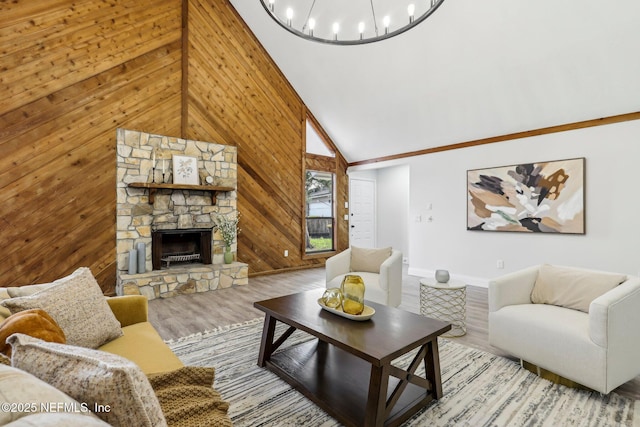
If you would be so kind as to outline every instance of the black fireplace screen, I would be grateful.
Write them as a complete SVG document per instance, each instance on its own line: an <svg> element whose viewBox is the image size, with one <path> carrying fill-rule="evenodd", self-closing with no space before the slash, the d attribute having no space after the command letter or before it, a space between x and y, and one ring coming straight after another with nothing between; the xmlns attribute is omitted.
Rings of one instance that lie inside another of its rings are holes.
<svg viewBox="0 0 640 427"><path fill-rule="evenodd" d="M152 232L152 264L154 270L160 270L163 266L163 262L166 269L170 267L172 263L193 263L197 262L205 264L212 264L212 229L179 229L177 230L158 230Z"/></svg>

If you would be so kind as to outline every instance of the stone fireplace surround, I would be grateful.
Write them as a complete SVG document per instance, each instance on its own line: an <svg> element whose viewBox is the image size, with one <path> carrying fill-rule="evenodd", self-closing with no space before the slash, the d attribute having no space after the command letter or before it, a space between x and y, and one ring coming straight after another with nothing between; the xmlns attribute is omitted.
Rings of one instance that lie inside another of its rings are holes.
<svg viewBox="0 0 640 427"><path fill-rule="evenodd" d="M152 230L212 229L214 225L213 217L220 214L235 218L237 214L237 191L218 192L215 206L209 191L162 189L157 190L153 204L149 204L149 189L130 187L128 184L153 182L153 160L155 156L155 183L162 183L162 169L166 172L165 177L170 176L172 155L193 156L197 158L201 177L212 176L214 185L235 188L237 181L237 148L208 142L188 140L123 129L117 129L117 294L143 294L149 299L172 297L179 294L201 292L248 283L248 265L241 263L223 264L224 243L218 232L212 233L211 252L212 264L193 263L189 264L180 263L154 270L152 263ZM139 243L144 243L146 256L145 261L146 272L132 275L128 274L128 253ZM234 243L232 249L235 260L238 246Z"/></svg>

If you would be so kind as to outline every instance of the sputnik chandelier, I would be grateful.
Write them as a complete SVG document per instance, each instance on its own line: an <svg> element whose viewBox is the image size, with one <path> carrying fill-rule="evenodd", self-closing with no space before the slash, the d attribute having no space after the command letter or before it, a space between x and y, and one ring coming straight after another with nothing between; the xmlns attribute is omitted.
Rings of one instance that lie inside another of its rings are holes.
<svg viewBox="0 0 640 427"><path fill-rule="evenodd" d="M340 45L352 45L376 42L396 36L416 26L430 16L445 0L260 0L266 11L281 27L302 38L324 43Z"/></svg>

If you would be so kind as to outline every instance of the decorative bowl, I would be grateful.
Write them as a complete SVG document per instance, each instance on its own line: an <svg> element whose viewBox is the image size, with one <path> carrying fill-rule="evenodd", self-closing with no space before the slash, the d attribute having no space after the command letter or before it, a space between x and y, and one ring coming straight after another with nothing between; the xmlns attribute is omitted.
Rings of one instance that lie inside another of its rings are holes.
<svg viewBox="0 0 640 427"><path fill-rule="evenodd" d="M332 313L346 318L351 320L360 321L365 321L370 319L375 313L375 309L369 306L365 305L362 314L358 315L352 315L344 312L341 307L335 308L330 307L326 306L321 298L319 298L318 303L321 307L323 309Z"/></svg>

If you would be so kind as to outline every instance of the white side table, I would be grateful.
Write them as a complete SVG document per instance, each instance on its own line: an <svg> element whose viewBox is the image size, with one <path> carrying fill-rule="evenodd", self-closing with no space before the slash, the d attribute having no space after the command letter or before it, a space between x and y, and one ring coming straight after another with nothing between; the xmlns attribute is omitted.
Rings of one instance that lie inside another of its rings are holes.
<svg viewBox="0 0 640 427"><path fill-rule="evenodd" d="M452 337L466 335L466 283L455 280L450 280L446 283L440 283L433 279L424 278L420 280L420 313L425 316L448 322L452 324L452 329L441 336Z"/></svg>

